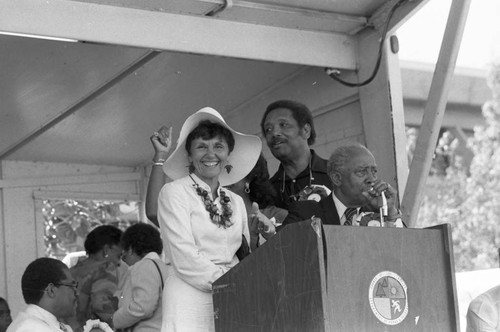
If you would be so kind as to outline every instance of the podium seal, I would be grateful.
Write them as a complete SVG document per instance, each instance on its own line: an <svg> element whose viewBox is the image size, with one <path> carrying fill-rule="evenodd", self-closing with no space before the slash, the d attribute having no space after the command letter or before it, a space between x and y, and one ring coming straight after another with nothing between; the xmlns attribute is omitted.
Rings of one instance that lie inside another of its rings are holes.
<svg viewBox="0 0 500 332"><path fill-rule="evenodd" d="M404 320L408 313L407 287L403 279L398 275L390 271L384 271L379 273L372 279L369 290L369 301L372 311L379 321L387 325L396 325Z"/></svg>

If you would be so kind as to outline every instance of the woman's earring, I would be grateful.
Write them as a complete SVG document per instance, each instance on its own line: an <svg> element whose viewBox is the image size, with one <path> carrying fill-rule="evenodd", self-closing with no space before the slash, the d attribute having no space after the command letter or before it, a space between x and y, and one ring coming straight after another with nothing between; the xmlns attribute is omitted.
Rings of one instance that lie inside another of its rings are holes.
<svg viewBox="0 0 500 332"><path fill-rule="evenodd" d="M245 185L244 192L248 194L250 193L249 183L247 182L245 182Z"/></svg>
<svg viewBox="0 0 500 332"><path fill-rule="evenodd" d="M228 174L229 174L233 167L232 165L228 164L225 166L224 167L225 169Z"/></svg>
<svg viewBox="0 0 500 332"><path fill-rule="evenodd" d="M188 165L188 170L190 174L194 173L195 169L195 168L192 162Z"/></svg>

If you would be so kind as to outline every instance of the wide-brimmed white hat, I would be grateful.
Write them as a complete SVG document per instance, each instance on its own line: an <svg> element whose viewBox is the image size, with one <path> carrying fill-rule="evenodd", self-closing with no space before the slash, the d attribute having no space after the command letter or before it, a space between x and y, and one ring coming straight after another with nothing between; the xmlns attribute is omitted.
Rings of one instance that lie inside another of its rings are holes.
<svg viewBox="0 0 500 332"><path fill-rule="evenodd" d="M223 186L229 185L237 182L244 178L254 167L259 157L262 147L261 139L257 136L243 134L234 130L228 126L220 114L214 109L209 107L205 107L188 117L182 126L177 143L176 149L165 162L163 165L163 169L167 176L174 180L185 176L189 174L189 166L188 153L185 148L185 142L189 134L198 126L201 121L206 120L219 124L228 129L233 135L235 143L233 151L230 154L228 160L230 165L233 166L230 172L223 170L219 176L219 183Z"/></svg>

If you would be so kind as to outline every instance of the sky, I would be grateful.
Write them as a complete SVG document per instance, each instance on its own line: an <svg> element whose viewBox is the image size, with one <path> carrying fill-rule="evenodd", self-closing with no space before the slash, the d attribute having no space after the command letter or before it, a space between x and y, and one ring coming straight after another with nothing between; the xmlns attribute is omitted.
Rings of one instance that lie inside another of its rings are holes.
<svg viewBox="0 0 500 332"><path fill-rule="evenodd" d="M487 71L489 66L495 61L500 62L500 0L471 0L471 3L457 62L457 67L475 69ZM437 60L448 16L451 0L428 0L430 1L403 25L397 31L400 47L399 56L401 60L434 64Z"/></svg>

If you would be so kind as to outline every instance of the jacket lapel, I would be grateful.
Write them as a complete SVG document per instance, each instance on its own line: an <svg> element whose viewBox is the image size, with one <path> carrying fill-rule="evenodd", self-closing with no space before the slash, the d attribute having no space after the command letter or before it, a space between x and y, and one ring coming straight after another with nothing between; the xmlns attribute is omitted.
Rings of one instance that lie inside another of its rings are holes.
<svg viewBox="0 0 500 332"><path fill-rule="evenodd" d="M330 194L330 195L321 200L319 203L321 207L322 215L324 219L322 224L336 225L340 225L340 220L333 199L332 194Z"/></svg>

